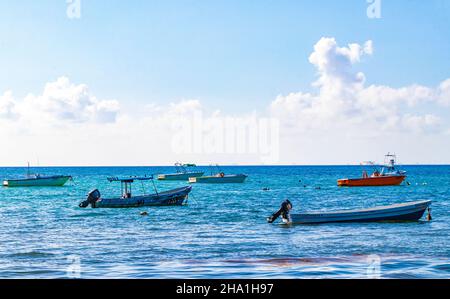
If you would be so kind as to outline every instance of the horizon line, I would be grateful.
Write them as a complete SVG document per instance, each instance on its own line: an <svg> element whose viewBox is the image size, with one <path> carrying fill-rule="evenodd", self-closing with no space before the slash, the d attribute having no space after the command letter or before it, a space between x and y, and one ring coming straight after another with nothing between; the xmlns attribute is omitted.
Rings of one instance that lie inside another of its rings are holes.
<svg viewBox="0 0 450 299"><path fill-rule="evenodd" d="M351 164L219 164L219 167L294 167L298 166L303 167L314 167L347 166L369 166L371 165ZM30 168L50 168L69 167L73 168L78 167L83 168L96 167L94 168L123 167L175 167L172 163L171 165L46 165L30 166ZM406 163L404 164L396 164L402 166L450 166L450 163L439 164L433 163L416 163L412 164ZM28 165L22 166L13 165L7 166L1 166L0 164L0 168L28 168ZM206 165L198 164L197 167L208 167L212 165ZM374 165L382 165L382 163ZM213 164L214 167L217 164Z"/></svg>

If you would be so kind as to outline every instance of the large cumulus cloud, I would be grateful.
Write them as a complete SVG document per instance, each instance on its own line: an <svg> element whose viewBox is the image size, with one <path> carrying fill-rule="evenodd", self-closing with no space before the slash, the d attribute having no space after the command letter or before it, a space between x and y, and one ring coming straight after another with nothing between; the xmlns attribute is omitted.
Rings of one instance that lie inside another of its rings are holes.
<svg viewBox="0 0 450 299"><path fill-rule="evenodd" d="M340 129L349 134L357 135L369 131L384 134L387 130L392 131L429 132L440 129L442 122L441 117L434 112L421 113L421 104L430 107L448 106L450 102L450 79L443 82L436 87L428 87L416 84L400 88L378 85L365 86L366 76L361 72L355 71L355 65L362 60L364 56L374 54L373 42L369 40L362 45L354 43L340 48L335 38L321 38L316 44L309 60L317 69L318 79L312 84L317 89L314 93L295 92L285 95L280 95L271 103L270 108L271 113L283 120L287 128L296 129L300 131L315 129Z"/></svg>
<svg viewBox="0 0 450 299"><path fill-rule="evenodd" d="M26 122L36 122L49 124L74 123L87 123L91 122L104 123L111 123L115 122L119 111L119 103L115 100L100 100L90 93L88 86L84 84L78 84L71 83L67 77L61 77L56 80L45 85L43 92L39 95L29 94L22 100L15 100L11 92L6 92L0 99L0 118L5 118L9 119L16 118Z"/></svg>

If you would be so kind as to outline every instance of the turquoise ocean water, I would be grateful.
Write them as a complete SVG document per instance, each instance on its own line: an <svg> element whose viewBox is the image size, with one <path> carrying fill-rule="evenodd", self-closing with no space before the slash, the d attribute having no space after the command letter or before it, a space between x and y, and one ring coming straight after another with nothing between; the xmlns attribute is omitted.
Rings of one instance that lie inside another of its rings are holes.
<svg viewBox="0 0 450 299"><path fill-rule="evenodd" d="M149 207L130 209L80 209L78 204L92 188L99 188L104 197L120 195L120 186L106 181L107 176L143 175L173 172L173 167L96 167L40 168L35 171L46 174L69 174L75 178L64 187L50 188L0 188L0 278L261 278L450 278L450 166L405 166L410 184L392 187L352 188L338 188L335 180L345 177L360 176L360 168L355 166L271 166L237 167L222 167L228 173L244 173L250 175L245 184L195 185L187 205L179 207ZM433 220L405 223L330 224L286 227L266 222L266 217L278 209L281 202L287 197L294 203L294 211L357 208L426 199L433 200L432 209ZM25 174L25 168L0 168L0 179ZM158 191L183 186L185 182L167 182L155 181ZM140 193L142 186L135 183L134 191ZM149 216L140 216L141 211L147 211ZM271 190L263 191L264 186Z"/></svg>

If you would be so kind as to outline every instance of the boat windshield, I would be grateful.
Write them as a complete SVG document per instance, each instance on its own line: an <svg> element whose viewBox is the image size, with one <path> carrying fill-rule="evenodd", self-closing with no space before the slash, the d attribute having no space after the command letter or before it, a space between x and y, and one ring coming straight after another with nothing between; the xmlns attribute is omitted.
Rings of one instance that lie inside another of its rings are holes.
<svg viewBox="0 0 450 299"><path fill-rule="evenodd" d="M155 190L156 194L158 194L158 192L155 184L153 180L153 176L152 175L150 176L145 176L141 177L137 176L123 177L109 177L106 179L110 182L120 182L121 184L121 194L122 198L127 199L132 197L132 184L136 181L140 181L142 186L142 191L145 196L144 180L145 181L152 181L154 190Z"/></svg>
<svg viewBox="0 0 450 299"><path fill-rule="evenodd" d="M189 163L185 164L179 163L175 163L175 167L178 174L179 173L185 174L193 171L192 167L193 168L196 167L196 164Z"/></svg>

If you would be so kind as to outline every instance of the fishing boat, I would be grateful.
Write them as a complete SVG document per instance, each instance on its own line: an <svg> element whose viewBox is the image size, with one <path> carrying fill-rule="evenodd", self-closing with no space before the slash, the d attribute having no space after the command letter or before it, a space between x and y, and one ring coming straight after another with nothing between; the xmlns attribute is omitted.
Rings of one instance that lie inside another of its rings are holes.
<svg viewBox="0 0 450 299"><path fill-rule="evenodd" d="M163 174L158 175L157 179L160 180L179 180L188 181L190 177L199 177L203 175L205 173L202 171L197 171L195 170L196 166L195 164L187 164L175 163L176 172L175 173Z"/></svg>
<svg viewBox="0 0 450 299"><path fill-rule="evenodd" d="M72 177L67 175L55 175L49 176L38 174L32 174L30 171L30 166L28 162L28 168L27 173L25 178L13 179L7 179L3 181L3 186L8 187L37 187L35 186L46 187L61 186L65 185L68 181L72 179Z"/></svg>
<svg viewBox="0 0 450 299"><path fill-rule="evenodd" d="M315 212L295 214L290 214L291 205L284 204L278 212L268 218L268 222L273 222L279 215L283 216L283 222L287 224L315 224L339 222L368 222L391 221L418 221L423 215L426 210L430 213L431 200L424 200L422 201L409 202L403 203L376 207L365 209L345 210L326 212ZM429 215L429 219L431 219L431 215Z"/></svg>
<svg viewBox="0 0 450 299"><path fill-rule="evenodd" d="M211 175L207 176L194 177L190 177L189 180L190 183L243 183L247 177L247 175L243 174L225 174L220 168L217 164L215 165L211 165L210 167L211 171Z"/></svg>
<svg viewBox="0 0 450 299"><path fill-rule="evenodd" d="M374 162L364 162L360 165L370 165L375 168L373 172L369 177L366 170L363 170L362 178L351 178L339 179L337 182L338 186L356 187L371 186L390 186L399 185L403 182L406 177L406 172L401 170L397 169L396 164L396 155L388 153L385 157L385 162L382 166L380 171L376 166Z"/></svg>
<svg viewBox="0 0 450 299"><path fill-rule="evenodd" d="M98 189L95 189L88 194L87 199L79 204L80 208L87 208L90 204L92 208L127 208L149 206L165 206L182 205L188 198L188 196L193 186L187 186L159 193L154 184L153 185L155 193L149 194L144 194L136 196L132 195L132 184L138 181L142 183L142 188L145 190L143 182L153 180L153 176L146 176L144 177L131 177L123 178L113 177L107 178L109 182L121 182L121 197L111 198L102 198Z"/></svg>

